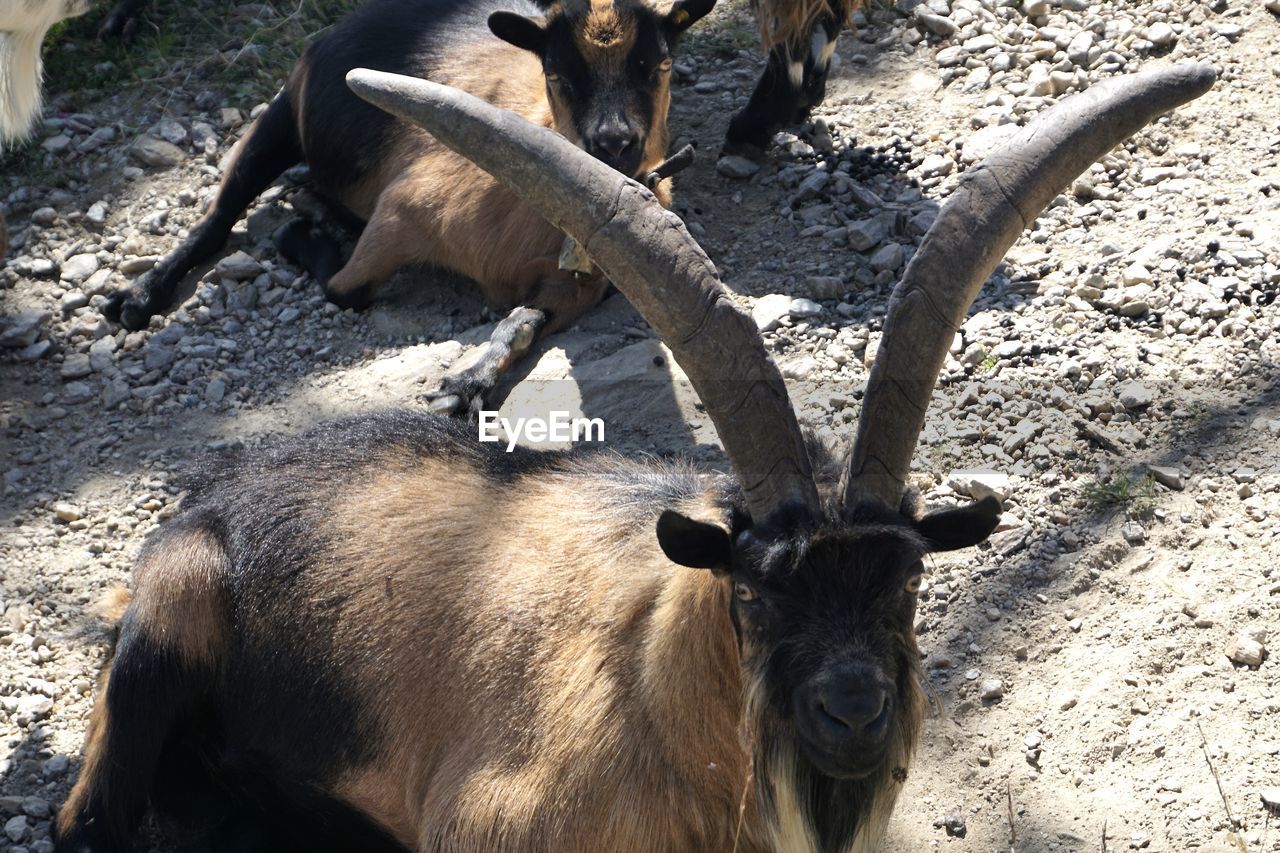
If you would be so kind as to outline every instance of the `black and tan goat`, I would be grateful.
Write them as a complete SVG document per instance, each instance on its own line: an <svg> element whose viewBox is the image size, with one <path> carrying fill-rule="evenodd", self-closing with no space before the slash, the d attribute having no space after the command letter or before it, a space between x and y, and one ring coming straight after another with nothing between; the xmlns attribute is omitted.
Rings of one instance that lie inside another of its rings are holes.
<svg viewBox="0 0 1280 853"><path fill-rule="evenodd" d="M431 79L458 87L539 125L551 128L627 176L639 176L659 165L666 153L671 53L681 33L710 10L716 0L680 0L661 13L646 0L565 0L538 7L520 0L371 0L308 49L287 84L241 143L211 208L185 241L131 287L114 295L107 312L131 329L140 328L171 303L176 286L192 266L219 249L248 204L288 167L305 160L322 192L367 223L350 259L342 265L331 243L300 222L280 235L281 250L303 263L324 286L327 298L342 306L365 306L375 288L404 265L428 262L474 279L488 302L515 309L496 329L483 359L447 379L440 396L474 407L499 373L540 335L565 327L602 298L608 283L600 274L584 275L558 267L564 235L498 182L418 128L398 120L354 96L343 81L348 71L361 66ZM655 190L664 203L669 201L669 180Z"/></svg>
<svg viewBox="0 0 1280 853"><path fill-rule="evenodd" d="M834 468L811 460L779 376L749 318L732 305L697 243L647 192L568 144L462 93L418 80L360 70L349 79L365 97L423 125L505 181L583 246L669 344L716 424L737 477L706 477L680 465L561 453L504 453L477 442L467 426L426 414L396 413L331 424L262 452L208 466L173 519L145 544L91 722L82 772L58 819L58 853L119 853L147 804L213 826L213 849L292 851L870 851L883 831L915 745L922 704L913 616L923 554L978 543L996 526L995 499L919 517L902 500L915 442L950 341L982 283L1027 223L1089 163L1153 117L1207 90L1214 73L1197 65L1097 85L1051 110L963 180L911 262L892 300L850 457ZM531 165L563 163L553 177Z"/></svg>
<svg viewBox="0 0 1280 853"><path fill-rule="evenodd" d="M767 54L766 67L746 106L732 117L726 136L725 152L759 156L767 146L771 136L781 126L800 121L824 99L829 70L839 34L862 0L753 0L752 6L760 31L762 44Z"/></svg>

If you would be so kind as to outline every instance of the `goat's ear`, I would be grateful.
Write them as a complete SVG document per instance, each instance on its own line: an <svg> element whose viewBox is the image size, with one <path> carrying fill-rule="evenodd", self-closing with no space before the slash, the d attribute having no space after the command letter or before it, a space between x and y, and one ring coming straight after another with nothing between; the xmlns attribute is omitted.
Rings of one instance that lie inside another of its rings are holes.
<svg viewBox="0 0 1280 853"><path fill-rule="evenodd" d="M667 32L670 37L676 37L711 11L715 4L716 0L676 0L666 17L665 22Z"/></svg>
<svg viewBox="0 0 1280 853"><path fill-rule="evenodd" d="M982 499L964 506L931 513L913 524L916 530L926 541L930 551L949 551L973 546L985 540L996 529L1001 513L1000 501L991 494Z"/></svg>
<svg viewBox="0 0 1280 853"><path fill-rule="evenodd" d="M692 568L708 568L718 572L730 571L732 542L729 532L719 525L690 518L673 510L665 510L658 519L656 529L659 544L666 556L676 564Z"/></svg>
<svg viewBox="0 0 1280 853"><path fill-rule="evenodd" d="M488 26L497 37L515 46L529 51L541 57L546 53L546 32L544 26L538 19L525 17L508 11L499 11L491 14L488 19Z"/></svg>

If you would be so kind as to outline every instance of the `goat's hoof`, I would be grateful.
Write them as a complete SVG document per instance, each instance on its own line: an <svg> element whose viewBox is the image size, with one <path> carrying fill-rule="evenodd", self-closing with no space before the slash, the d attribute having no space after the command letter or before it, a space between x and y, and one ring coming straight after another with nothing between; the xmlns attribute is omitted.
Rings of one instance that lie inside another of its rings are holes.
<svg viewBox="0 0 1280 853"><path fill-rule="evenodd" d="M343 293L326 288L324 292L327 300L341 309L351 309L357 311L364 311L372 302L372 287L364 286Z"/></svg>
<svg viewBox="0 0 1280 853"><path fill-rule="evenodd" d="M428 395L428 409L432 412L445 415L454 415L464 408L464 399L458 394L442 393L437 396L433 395Z"/></svg>
<svg viewBox="0 0 1280 853"><path fill-rule="evenodd" d="M131 290L121 290L111 295L102 309L103 316L110 322L118 324L130 331L138 331L146 328L153 313L144 302L131 296Z"/></svg>
<svg viewBox="0 0 1280 853"><path fill-rule="evenodd" d="M484 408L489 387L469 372L465 371L457 374L447 375L442 378L439 387L426 395L429 410L439 413L472 420L478 420L479 414Z"/></svg>

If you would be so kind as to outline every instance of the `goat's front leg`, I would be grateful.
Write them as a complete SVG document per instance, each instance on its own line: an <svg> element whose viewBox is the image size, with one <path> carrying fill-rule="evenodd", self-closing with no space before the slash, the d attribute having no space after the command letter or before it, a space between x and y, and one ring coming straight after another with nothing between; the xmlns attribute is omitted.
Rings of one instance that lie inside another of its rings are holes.
<svg viewBox="0 0 1280 853"><path fill-rule="evenodd" d="M446 374L438 389L428 394L431 409L440 412L475 417L484 407L503 373L527 354L534 344L545 335L566 328L601 300L607 287L607 281L599 274L583 276L560 270L555 259L534 262L530 269L537 274L537 284L523 304L513 309L496 327L479 355L461 368Z"/></svg>
<svg viewBox="0 0 1280 853"><path fill-rule="evenodd" d="M770 50L765 70L748 103L731 121L726 137L725 151L751 157L761 157L773 133L785 125L802 121L813 107L821 103L824 98L831 60L839 34L848 16L847 0L829 0L827 9L810 30L776 45Z"/></svg>

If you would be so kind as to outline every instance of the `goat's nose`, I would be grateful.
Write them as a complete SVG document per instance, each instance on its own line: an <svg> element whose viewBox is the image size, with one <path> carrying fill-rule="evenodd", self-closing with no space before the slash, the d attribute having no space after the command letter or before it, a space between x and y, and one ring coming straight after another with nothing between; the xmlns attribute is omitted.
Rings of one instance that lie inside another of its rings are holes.
<svg viewBox="0 0 1280 853"><path fill-rule="evenodd" d="M638 141L636 134L632 133L630 129L625 127L616 126L603 129L597 134L596 144L610 156L615 158L619 157Z"/></svg>
<svg viewBox="0 0 1280 853"><path fill-rule="evenodd" d="M856 735L878 735L888 717L889 696L885 690L875 687L850 690L831 689L820 692L815 698L815 708L816 714L833 734Z"/></svg>

